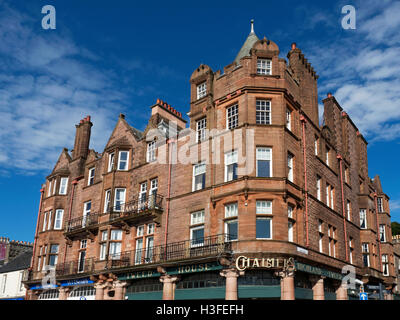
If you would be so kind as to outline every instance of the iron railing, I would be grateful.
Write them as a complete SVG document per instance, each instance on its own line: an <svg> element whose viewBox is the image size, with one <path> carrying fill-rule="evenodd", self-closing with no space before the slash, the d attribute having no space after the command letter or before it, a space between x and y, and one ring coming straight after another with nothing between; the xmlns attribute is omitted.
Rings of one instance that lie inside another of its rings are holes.
<svg viewBox="0 0 400 320"><path fill-rule="evenodd" d="M92 258L87 258L89 259L79 260L69 261L64 263L60 263L56 265L56 276L73 275L71 274L89 273L95 271L95 266L94 261L96 261Z"/></svg>
<svg viewBox="0 0 400 320"><path fill-rule="evenodd" d="M206 237L194 240L188 240L177 242L166 244L168 245L155 246L143 249L134 250L108 255L105 260L96 260L93 258L89 258L81 260L75 260L57 264L55 272L57 277L71 275L85 274L104 270L131 267L154 263L162 263L171 261L175 261L208 257L216 257L223 254L231 254L231 243L228 235L224 234L214 236ZM33 280L43 278L43 273L41 272L30 272L29 280Z"/></svg>
<svg viewBox="0 0 400 320"><path fill-rule="evenodd" d="M144 212L148 210L163 210L162 206L163 196L157 194L153 194L146 197L137 197L129 202L118 204L110 208L107 212L110 214L109 219L111 221L115 220L121 217L131 217Z"/></svg>
<svg viewBox="0 0 400 320"><path fill-rule="evenodd" d="M90 214L69 220L67 223L65 230L67 232L72 232L77 230L82 229L96 225L99 223L99 217L102 215L97 213L95 214Z"/></svg>
<svg viewBox="0 0 400 320"><path fill-rule="evenodd" d="M144 249L140 249L122 252L108 256L107 264L107 268L120 268L146 264L155 263L161 263L169 261L178 260L191 259L200 257L215 256L225 253L231 253L231 243L226 234L219 234L221 235L212 236L194 240L189 240L167 244L167 245L156 246Z"/></svg>

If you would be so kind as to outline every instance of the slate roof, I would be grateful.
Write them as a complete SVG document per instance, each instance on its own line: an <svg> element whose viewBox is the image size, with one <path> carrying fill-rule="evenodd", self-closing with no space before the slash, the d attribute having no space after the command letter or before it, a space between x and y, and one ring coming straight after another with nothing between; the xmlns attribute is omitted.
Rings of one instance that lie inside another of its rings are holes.
<svg viewBox="0 0 400 320"><path fill-rule="evenodd" d="M14 271L23 270L29 268L32 256L32 252L23 252L16 257L5 265L1 267L0 268L0 274Z"/></svg>
<svg viewBox="0 0 400 320"><path fill-rule="evenodd" d="M252 22L252 26L251 31L243 45L239 52L234 61L235 62L238 64L240 64L239 62L241 58L245 57L250 55L250 51L255 43L260 40L259 39L253 29L253 20Z"/></svg>

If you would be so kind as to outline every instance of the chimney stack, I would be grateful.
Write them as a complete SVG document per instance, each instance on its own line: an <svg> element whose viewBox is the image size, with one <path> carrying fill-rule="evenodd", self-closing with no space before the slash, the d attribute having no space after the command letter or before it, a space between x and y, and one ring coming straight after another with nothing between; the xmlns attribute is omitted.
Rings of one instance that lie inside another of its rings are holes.
<svg viewBox="0 0 400 320"><path fill-rule="evenodd" d="M76 126L76 133L74 147L72 157L73 155L73 160L74 160L81 157L86 159L89 151L89 147L91 131L92 124L90 115L89 115L83 119L81 119L79 124L77 125Z"/></svg>

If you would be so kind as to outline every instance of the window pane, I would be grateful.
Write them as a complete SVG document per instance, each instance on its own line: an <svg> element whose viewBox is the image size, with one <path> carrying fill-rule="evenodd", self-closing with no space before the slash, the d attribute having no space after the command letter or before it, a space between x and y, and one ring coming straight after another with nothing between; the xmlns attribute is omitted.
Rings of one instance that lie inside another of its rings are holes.
<svg viewBox="0 0 400 320"><path fill-rule="evenodd" d="M198 228L190 230L192 231L192 246L195 245L200 245L204 243L204 228L202 227L203 228Z"/></svg>
<svg viewBox="0 0 400 320"><path fill-rule="evenodd" d="M270 161L258 160L257 163L257 177L270 177L270 169L271 171L270 165Z"/></svg>
<svg viewBox="0 0 400 320"><path fill-rule="evenodd" d="M272 202L270 201L256 201L256 214L272 214Z"/></svg>
<svg viewBox="0 0 400 320"><path fill-rule="evenodd" d="M234 220L226 222L226 234L228 235L228 239L229 241L233 240L237 240L238 238L238 224L237 220Z"/></svg>
<svg viewBox="0 0 400 320"><path fill-rule="evenodd" d="M238 204L236 203L232 204L230 204L225 206L225 218L237 216L238 214Z"/></svg>
<svg viewBox="0 0 400 320"><path fill-rule="evenodd" d="M271 229L270 231L271 225L271 220L269 219L257 219L256 222L256 238L263 238L270 239L271 237Z"/></svg>

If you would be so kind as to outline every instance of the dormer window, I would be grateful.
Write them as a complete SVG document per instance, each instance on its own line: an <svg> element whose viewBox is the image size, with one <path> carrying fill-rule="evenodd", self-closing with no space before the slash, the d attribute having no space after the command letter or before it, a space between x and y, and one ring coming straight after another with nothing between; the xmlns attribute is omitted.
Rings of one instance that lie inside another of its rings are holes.
<svg viewBox="0 0 400 320"><path fill-rule="evenodd" d="M271 59L257 59L257 74L262 75L271 75L272 73L272 63Z"/></svg>
<svg viewBox="0 0 400 320"><path fill-rule="evenodd" d="M156 160L156 152L155 141L150 141L152 142L148 142L147 147L147 162L152 162Z"/></svg>
<svg viewBox="0 0 400 320"><path fill-rule="evenodd" d="M95 170L94 166L93 168L89 169L88 180L88 185L92 185L94 182Z"/></svg>
<svg viewBox="0 0 400 320"><path fill-rule="evenodd" d="M60 181L60 185L59 194L61 195L65 195L67 192L67 188L68 178L66 177L62 177Z"/></svg>
<svg viewBox="0 0 400 320"><path fill-rule="evenodd" d="M204 97L205 95L206 97L207 91L207 87L206 82L204 82L198 85L197 86L197 99L200 99Z"/></svg>
<svg viewBox="0 0 400 320"><path fill-rule="evenodd" d="M112 171L114 166L114 159L115 155L114 153L110 153L109 155L108 168L108 172Z"/></svg>
<svg viewBox="0 0 400 320"><path fill-rule="evenodd" d="M128 170L128 163L129 155L129 151L121 151L119 152L118 163L118 170L122 170L123 171Z"/></svg>

